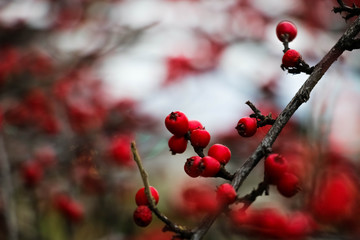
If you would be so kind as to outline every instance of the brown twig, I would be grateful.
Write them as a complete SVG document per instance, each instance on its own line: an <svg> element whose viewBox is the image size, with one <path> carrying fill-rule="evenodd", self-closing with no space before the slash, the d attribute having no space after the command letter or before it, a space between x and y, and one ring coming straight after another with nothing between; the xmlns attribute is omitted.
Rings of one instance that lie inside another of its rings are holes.
<svg viewBox="0 0 360 240"><path fill-rule="evenodd" d="M264 149L270 149L283 128L295 112L301 105L309 100L311 92L322 77L329 68L339 57L346 49L346 42L355 38L360 31L360 18L357 18L347 29L338 41L316 66L314 68L311 74L289 103L277 118L275 122L267 134L251 156L247 159L243 165L235 172L235 176L232 182L233 187L238 191L241 186L249 174L265 155ZM191 239L194 240L198 240L202 239L218 216L214 216L210 216L202 222L199 228L194 233Z"/></svg>
<svg viewBox="0 0 360 240"><path fill-rule="evenodd" d="M334 7L333 10L334 13L338 13L342 14L344 12L347 14L343 17L346 21L347 20L355 16L359 16L360 14L360 8L354 4L353 3L352 7L345 5L345 3L341 0L337 0L339 7Z"/></svg>
<svg viewBox="0 0 360 240"><path fill-rule="evenodd" d="M137 150L135 142L133 142L135 141L131 142L131 148L133 155L134 160L136 163L139 169L140 174L145 188L145 193L147 198L149 202L149 207L152 211L160 220L166 224L166 226L163 230L168 230L176 233L183 239L189 239L191 236L192 234L193 233L184 226L181 226L174 223L171 220L158 210L158 208L156 207L154 199L150 192L150 185L148 179L148 175L143 166L142 163L140 156Z"/></svg>
<svg viewBox="0 0 360 240"><path fill-rule="evenodd" d="M257 119L257 127L262 127L268 125L273 125L273 124L275 121L272 116L272 113L269 113L267 116L263 115L259 109L257 109L253 103L249 101L247 101L246 104L251 108L254 113L255 114L251 114L250 117L253 117Z"/></svg>
<svg viewBox="0 0 360 240"><path fill-rule="evenodd" d="M252 190L251 193L248 194L242 197L237 199L237 202L241 202L245 204L244 205L242 208L243 212L244 211L255 201L257 197L263 195L264 192L267 196L269 189L269 185L264 181L260 183L259 183L257 188Z"/></svg>

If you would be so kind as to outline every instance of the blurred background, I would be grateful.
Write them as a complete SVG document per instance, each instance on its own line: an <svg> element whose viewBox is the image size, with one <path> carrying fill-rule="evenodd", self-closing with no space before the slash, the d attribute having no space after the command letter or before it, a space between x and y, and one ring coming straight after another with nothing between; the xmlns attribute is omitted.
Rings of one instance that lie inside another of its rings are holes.
<svg viewBox="0 0 360 240"><path fill-rule="evenodd" d="M274 117L281 112L307 78L306 74L292 75L280 69L283 46L276 36L275 27L281 20L291 20L297 27L299 32L289 47L299 51L306 62L313 66L325 55L353 20L346 21L332 11L337 2L333 0L221 0L22 0L18 1L0 1L0 100L2 132L0 140L1 197L0 206L0 239L46 240L77 239L101 240L126 239L171 239L172 233L162 233L163 224L154 216L151 225L142 229L133 223L133 213L136 207L134 195L143 185L130 150L130 142L135 139L151 184L156 187L160 195L159 209L176 222L192 227L197 225L206 212L189 203L204 189L214 189L225 180L205 178L190 178L183 170L186 159L196 154L190 146L183 154L170 155L168 140L171 136L164 126L165 117L172 111L183 111L190 120L199 120L211 135L210 145L220 143L229 147L233 154L227 168L232 174L254 150L270 127L259 128L253 138L241 138L235 129L238 119L253 113L245 103L248 99L266 115L271 112ZM287 157L293 172L300 178L302 191L290 199L283 197L271 186L269 196L259 197L251 208L257 209L272 208L287 216L299 211L308 214L317 224L315 237L330 233L334 236L358 236L360 227L356 215L359 211L359 181L360 108L359 54L355 50L343 54L326 74L314 90L309 101L297 111L274 145L273 150ZM251 239L259 236L236 231L225 217L216 223L204 239ZM261 163L254 170L239 191L240 196L246 195L263 180L263 167ZM318 210L326 205L340 207L327 210ZM350 5L360 1L343 1ZM343 197L331 201L334 195Z"/></svg>

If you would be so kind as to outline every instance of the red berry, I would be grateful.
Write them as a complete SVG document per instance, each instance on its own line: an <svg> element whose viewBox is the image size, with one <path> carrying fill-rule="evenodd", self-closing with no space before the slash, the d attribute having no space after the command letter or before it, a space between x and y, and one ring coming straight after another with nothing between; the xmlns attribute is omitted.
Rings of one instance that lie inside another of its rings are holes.
<svg viewBox="0 0 360 240"><path fill-rule="evenodd" d="M249 218L249 224L253 227L254 233L267 238L275 239L284 238L285 233L284 231L286 227L287 223L287 217L278 210L273 208L267 208L252 212Z"/></svg>
<svg viewBox="0 0 360 240"><path fill-rule="evenodd" d="M285 41L287 37L287 41L290 42L296 37L297 33L297 29L295 25L292 22L288 21L282 21L277 25L276 30L276 32L277 36L280 41L285 42Z"/></svg>
<svg viewBox="0 0 360 240"><path fill-rule="evenodd" d="M144 187L140 189L139 189L136 194L135 197L135 201L137 205L138 206L145 205L149 205L149 203L145 192L145 188ZM157 190L154 187L150 186L150 190L151 194L153 197L155 201L155 204L157 204L159 200L159 194Z"/></svg>
<svg viewBox="0 0 360 240"><path fill-rule="evenodd" d="M185 172L191 177L195 178L199 176L200 176L201 171L200 169L201 157L197 156L193 156L193 157L187 159L186 164L185 162L184 168Z"/></svg>
<svg viewBox="0 0 360 240"><path fill-rule="evenodd" d="M281 194L284 196L289 198L295 195L299 190L299 180L297 176L291 173L287 173L284 173L277 183L277 188L280 194Z"/></svg>
<svg viewBox="0 0 360 240"><path fill-rule="evenodd" d="M240 226L248 223L249 219L249 217L246 211L242 209L238 209L236 210L232 210L230 213L230 219L233 225L238 226Z"/></svg>
<svg viewBox="0 0 360 240"><path fill-rule="evenodd" d="M188 132L189 124L188 119L185 114L179 111L174 111L176 112L172 112L166 117L165 121L165 125L168 130L173 134L176 136L183 136Z"/></svg>
<svg viewBox="0 0 360 240"><path fill-rule="evenodd" d="M77 222L81 221L84 217L84 213L83 206L79 203L73 200L72 200L70 201L69 201L65 210L65 215L68 219L72 221Z"/></svg>
<svg viewBox="0 0 360 240"><path fill-rule="evenodd" d="M264 163L264 167L265 177L268 183L271 184L276 184L276 183L288 169L288 163L286 159L282 156L274 153L275 154L269 154L266 158Z"/></svg>
<svg viewBox="0 0 360 240"><path fill-rule="evenodd" d="M204 148L209 144L211 136L210 136L209 132L204 129L195 129L197 130L193 130L190 137L190 141L193 147Z"/></svg>
<svg viewBox="0 0 360 240"><path fill-rule="evenodd" d="M221 144L214 144L209 148L208 155L214 158L224 165L228 163L231 157L231 152L229 148Z"/></svg>
<svg viewBox="0 0 360 240"><path fill-rule="evenodd" d="M132 158L131 148L130 147L130 143L132 140L131 136L125 135L121 135L123 136L118 136L112 139L109 146L108 153L110 157L109 159L114 163L121 166L130 166L134 165L134 162Z"/></svg>
<svg viewBox="0 0 360 240"><path fill-rule="evenodd" d="M198 129L203 129L203 126L199 121L195 120L190 120L189 122L189 126L188 131L192 132L193 130Z"/></svg>
<svg viewBox="0 0 360 240"><path fill-rule="evenodd" d="M322 223L331 224L341 224L354 217L358 208L358 199L359 195L358 185L358 181L354 179L345 170L344 173L338 173L326 175L321 180L318 185L317 194L313 197L312 204L312 212L318 221Z"/></svg>
<svg viewBox="0 0 360 240"><path fill-rule="evenodd" d="M145 227L149 225L151 223L152 219L152 212L149 208L149 207L142 205L143 206L138 206L134 212L133 217L134 221L137 225L141 227Z"/></svg>
<svg viewBox="0 0 360 240"><path fill-rule="evenodd" d="M201 163L200 166L201 172L200 176L205 177L212 177L216 175L219 171L221 166L219 162L214 158L209 156L206 156L201 159Z"/></svg>
<svg viewBox="0 0 360 240"><path fill-rule="evenodd" d="M311 216L307 214L302 212L297 212L299 213L295 213L290 216L285 230L287 237L296 238L296 239L301 238L302 238L309 235L316 227L314 221L311 217Z"/></svg>
<svg viewBox="0 0 360 240"><path fill-rule="evenodd" d="M220 185L217 189L217 198L220 203L226 205L234 203L237 195L235 190L231 184L227 183Z"/></svg>
<svg viewBox="0 0 360 240"><path fill-rule="evenodd" d="M34 187L36 185L42 180L43 176L43 169L41 165L38 162L32 161L24 164L22 168L22 177L26 185L30 187Z"/></svg>
<svg viewBox="0 0 360 240"><path fill-rule="evenodd" d="M186 141L185 137L172 136L169 140L168 143L169 148L173 155L175 155L177 153L181 153L185 152L185 151L187 147L187 139Z"/></svg>
<svg viewBox="0 0 360 240"><path fill-rule="evenodd" d="M82 220L84 216L84 211L82 205L71 198L68 195L64 194L57 194L54 199L54 204L55 208L59 210L66 218L72 221L78 222Z"/></svg>
<svg viewBox="0 0 360 240"><path fill-rule="evenodd" d="M288 49L283 56L282 61L283 66L288 68L291 67L296 67L301 59L301 57L300 53L293 49Z"/></svg>
<svg viewBox="0 0 360 240"><path fill-rule="evenodd" d="M249 137L253 136L256 133L257 129L257 122L256 118L246 117L242 118L238 121L236 128L240 136L245 137Z"/></svg>

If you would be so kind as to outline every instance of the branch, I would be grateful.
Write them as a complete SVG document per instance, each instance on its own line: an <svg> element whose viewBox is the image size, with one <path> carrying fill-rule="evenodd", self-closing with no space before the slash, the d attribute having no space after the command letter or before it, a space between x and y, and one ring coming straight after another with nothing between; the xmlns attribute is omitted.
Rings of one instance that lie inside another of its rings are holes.
<svg viewBox="0 0 360 240"><path fill-rule="evenodd" d="M4 214L8 232L8 240L17 240L18 238L17 220L16 217L15 205L12 197L13 193L13 189L11 177L11 173L9 159L5 147L2 133L0 133L0 159L1 179L0 183L1 183L3 207Z"/></svg>
<svg viewBox="0 0 360 240"><path fill-rule="evenodd" d="M241 202L245 204L244 205L242 208L244 211L255 201L257 197L262 195L265 191L266 196L267 194L268 196L269 186L264 180L263 182L259 183L257 188L252 190L251 193L248 194L243 197L237 199L237 202Z"/></svg>
<svg viewBox="0 0 360 240"><path fill-rule="evenodd" d="M255 151L235 173L232 183L233 187L238 191L241 186L249 174L265 155L264 149L270 149L283 128L295 112L301 105L309 100L311 92L322 77L329 68L341 55L345 50L346 43L357 35L360 30L360 18L357 18L341 37L338 41L332 48L314 68L312 73L278 117L269 131ZM202 239L217 217L218 215L209 216L194 233L192 240L198 240Z"/></svg>
<svg viewBox="0 0 360 240"><path fill-rule="evenodd" d="M139 169L145 189L145 191L147 198L149 202L149 207L154 214L162 221L167 225L164 227L164 231L170 230L171 231L177 233L180 237L184 239L189 239L193 233L185 227L183 226L178 225L174 223L157 209L154 199L150 192L150 185L148 179L148 175L144 168L143 167L141 159L139 154L137 150L135 142L133 142L135 141L131 142L131 149L133 154L134 160L136 163Z"/></svg>
<svg viewBox="0 0 360 240"><path fill-rule="evenodd" d="M354 2L352 7L345 5L343 1L341 0L337 0L339 7L334 7L333 10L334 13L340 13L345 12L346 14L346 16L342 17L346 20L347 20L355 16L359 16L360 14L360 8L356 6L356 5Z"/></svg>

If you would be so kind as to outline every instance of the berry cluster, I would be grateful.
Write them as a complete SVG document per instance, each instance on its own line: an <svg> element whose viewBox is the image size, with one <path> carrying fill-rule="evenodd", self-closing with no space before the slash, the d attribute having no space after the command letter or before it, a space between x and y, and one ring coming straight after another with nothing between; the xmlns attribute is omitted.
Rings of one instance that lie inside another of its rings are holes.
<svg viewBox="0 0 360 240"><path fill-rule="evenodd" d="M228 163L231 157L231 153L228 147L221 144L214 144L209 148L207 157L202 151L208 146L211 138L210 134L198 120L189 120L185 114L179 111L175 111L170 113L165 119L165 126L173 135L169 140L168 144L172 154L182 153L186 150L188 141L188 139L198 156L193 156L187 159L184 166L184 170L189 176L194 178L199 176L206 177L214 177L219 173L220 169Z"/></svg>
<svg viewBox="0 0 360 240"><path fill-rule="evenodd" d="M168 143L170 150L173 154L182 153L186 151L188 140L190 140L192 146L197 149L200 150L204 148L209 144L210 140L210 135L208 131L206 131L202 124L196 120L188 120L187 116L183 113L179 111L175 111L170 113L165 120L165 125L169 132L174 135L169 139Z"/></svg>
<svg viewBox="0 0 360 240"><path fill-rule="evenodd" d="M152 212L150 208L149 207L150 204L145 192L145 187L144 187L140 189L139 189L136 194L135 196L135 200L137 207L135 211L134 210L133 218L136 224L141 227L145 227L149 225L151 223L152 219ZM159 200L159 194L157 190L154 187L150 186L149 188L152 196L154 200L154 205L158 204Z"/></svg>

